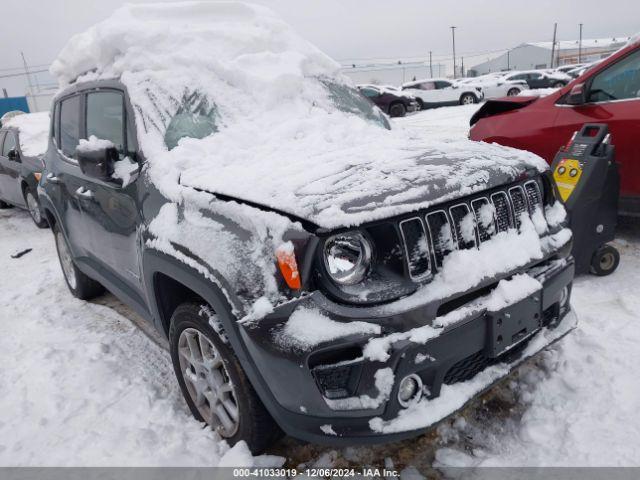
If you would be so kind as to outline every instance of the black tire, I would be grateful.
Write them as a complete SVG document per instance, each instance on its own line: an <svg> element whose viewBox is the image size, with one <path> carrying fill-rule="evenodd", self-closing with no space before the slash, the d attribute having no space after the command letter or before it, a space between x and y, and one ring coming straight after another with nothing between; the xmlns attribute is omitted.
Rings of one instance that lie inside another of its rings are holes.
<svg viewBox="0 0 640 480"><path fill-rule="evenodd" d="M620 255L617 249L610 245L603 245L594 252L591 262L591 266L590 270L592 274L599 276L607 276L614 272L618 267L620 260Z"/></svg>
<svg viewBox="0 0 640 480"><path fill-rule="evenodd" d="M221 327L216 330L210 325L210 315L212 311L210 307L199 302L186 302L177 307L172 316L169 333L170 352L175 373L184 398L192 414L197 420L208 424L208 420L203 417L188 390L180 363L179 347L181 334L188 329L187 334L196 330L212 343L222 360L224 371L233 386L238 414L237 430L231 435L225 435L221 429L217 429L218 433L231 445L243 440L247 443L250 450L255 454L261 453L281 436L282 432L265 407L252 386L227 340ZM208 400L204 402L209 405Z"/></svg>
<svg viewBox="0 0 640 480"><path fill-rule="evenodd" d="M13 206L5 202L0 200L0 209L8 209L13 207Z"/></svg>
<svg viewBox="0 0 640 480"><path fill-rule="evenodd" d="M507 96L518 96L521 91L520 89L516 88L512 88L507 92Z"/></svg>
<svg viewBox="0 0 640 480"><path fill-rule="evenodd" d="M46 217L43 216L40 208L40 204L38 196L36 192L34 192L32 188L27 187L24 192L24 200L30 215L35 225L39 228L43 229L49 227ZM37 211L33 210L30 202L35 202L36 208L37 206Z"/></svg>
<svg viewBox="0 0 640 480"><path fill-rule="evenodd" d="M425 110L425 106L423 100L420 98L416 98L416 102L418 103L419 110Z"/></svg>
<svg viewBox="0 0 640 480"><path fill-rule="evenodd" d="M466 93L461 96L459 101L460 105L466 105L478 103L478 98L474 95L471 93Z"/></svg>
<svg viewBox="0 0 640 480"><path fill-rule="evenodd" d="M406 114L406 107L400 102L395 102L390 105L389 110L389 115L392 117L404 117Z"/></svg>
<svg viewBox="0 0 640 480"><path fill-rule="evenodd" d="M71 293L77 298L83 300L90 300L104 293L105 289L101 284L86 275L78 269L73 261L68 245L64 236L57 225L58 224L54 224L53 230L56 246L58 256L65 281ZM61 249L66 249L66 255L69 255L69 263L66 268L64 258L65 254ZM74 278L70 278L72 274Z"/></svg>

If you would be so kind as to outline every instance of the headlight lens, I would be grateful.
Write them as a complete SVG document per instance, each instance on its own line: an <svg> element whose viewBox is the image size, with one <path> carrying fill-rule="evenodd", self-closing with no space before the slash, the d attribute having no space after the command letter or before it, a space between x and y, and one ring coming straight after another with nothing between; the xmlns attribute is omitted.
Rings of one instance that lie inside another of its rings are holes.
<svg viewBox="0 0 640 480"><path fill-rule="evenodd" d="M358 232L348 232L341 234L335 235L327 239L324 248L324 261L327 273L336 283L343 285L353 285L363 280L371 263L372 251L372 246L365 236Z"/></svg>

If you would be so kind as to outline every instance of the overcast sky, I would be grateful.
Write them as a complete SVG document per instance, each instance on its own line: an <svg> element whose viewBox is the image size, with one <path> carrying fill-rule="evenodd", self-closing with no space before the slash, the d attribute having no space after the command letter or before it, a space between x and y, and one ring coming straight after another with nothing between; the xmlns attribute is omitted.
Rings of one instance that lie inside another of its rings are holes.
<svg viewBox="0 0 640 480"><path fill-rule="evenodd" d="M501 1L443 0L439 1L413 0L255 0L276 10L304 36L334 58L344 63L353 59L425 57L431 49L437 57L451 55L451 25L457 26L456 39L458 55L465 55L465 65L471 66L487 59L485 54L477 53L509 48L524 42L551 40L554 21L558 23L558 37L562 40L577 39L578 23L584 23L584 38L592 38L630 35L640 31L640 0L519 0ZM0 30L0 76L16 72L8 69L22 66L20 51L24 52L29 65L49 65L69 37L108 16L124 0L2 0L3 20ZM0 86L8 89L10 95L24 95L24 77L14 78L0 78ZM47 75L39 76L41 82L47 81Z"/></svg>

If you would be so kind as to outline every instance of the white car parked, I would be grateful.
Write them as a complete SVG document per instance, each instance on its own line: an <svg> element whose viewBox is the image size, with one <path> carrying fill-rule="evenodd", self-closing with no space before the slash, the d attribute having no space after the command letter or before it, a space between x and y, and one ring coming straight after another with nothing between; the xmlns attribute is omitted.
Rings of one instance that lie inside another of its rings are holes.
<svg viewBox="0 0 640 480"><path fill-rule="evenodd" d="M450 105L463 105L477 103L485 97L481 87L475 86L460 85L448 79L436 78L434 79L426 79L409 82L402 85L402 90L412 96L416 97L421 109Z"/></svg>
<svg viewBox="0 0 640 480"><path fill-rule="evenodd" d="M506 80L499 76L492 74L477 77L460 79L457 83L460 87L478 87L482 89L485 99L501 98L508 96L515 96L519 94L524 90L529 88L525 80Z"/></svg>

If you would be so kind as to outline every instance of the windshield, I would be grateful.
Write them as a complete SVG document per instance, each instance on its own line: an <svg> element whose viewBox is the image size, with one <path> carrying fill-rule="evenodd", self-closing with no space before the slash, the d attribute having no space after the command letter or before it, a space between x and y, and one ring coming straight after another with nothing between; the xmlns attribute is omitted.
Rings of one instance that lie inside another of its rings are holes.
<svg viewBox="0 0 640 480"><path fill-rule="evenodd" d="M181 95L176 95L152 81L146 81L142 89L145 95L136 97L143 100L136 108L141 115L143 126L146 131L154 130L161 134L166 147L170 150L176 147L183 138L201 139L217 133L222 126L234 120L230 118L223 119L220 113L221 109L211 97L197 90L185 88ZM326 89L329 111L335 108L343 112L353 114L369 122L389 130L390 125L383 113L357 90L349 86L327 78L318 78L321 85ZM313 105L321 105L323 100L319 97Z"/></svg>
<svg viewBox="0 0 640 480"><path fill-rule="evenodd" d="M219 130L216 124L217 110L215 104L210 104L209 100L197 92L189 94L184 94L175 113L168 123L164 137L165 144L170 151L178 145L179 140L186 137L200 139L204 138Z"/></svg>
<svg viewBox="0 0 640 480"><path fill-rule="evenodd" d="M354 114L366 120L389 130L391 129L389 122L379 109L370 101L362 95L359 91L344 84L341 84L325 78L319 80L325 85L328 90L330 99L334 106L341 111Z"/></svg>

